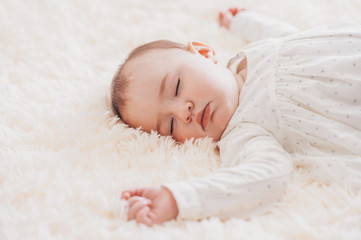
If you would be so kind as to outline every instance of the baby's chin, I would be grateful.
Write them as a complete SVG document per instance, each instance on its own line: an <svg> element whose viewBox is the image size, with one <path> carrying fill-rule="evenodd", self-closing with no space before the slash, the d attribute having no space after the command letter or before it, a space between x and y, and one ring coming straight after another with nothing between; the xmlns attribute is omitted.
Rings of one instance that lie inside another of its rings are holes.
<svg viewBox="0 0 361 240"><path fill-rule="evenodd" d="M230 117L225 120L227 121L224 121L224 119L222 119L223 121L220 123L219 123L217 127L211 135L210 133L208 137L212 138L215 141L219 141L221 138L228 125L229 121L232 118Z"/></svg>
<svg viewBox="0 0 361 240"><path fill-rule="evenodd" d="M219 141L220 140L222 135L224 131L222 131L222 132L217 134L213 136L209 136L209 138L211 138L215 141Z"/></svg>

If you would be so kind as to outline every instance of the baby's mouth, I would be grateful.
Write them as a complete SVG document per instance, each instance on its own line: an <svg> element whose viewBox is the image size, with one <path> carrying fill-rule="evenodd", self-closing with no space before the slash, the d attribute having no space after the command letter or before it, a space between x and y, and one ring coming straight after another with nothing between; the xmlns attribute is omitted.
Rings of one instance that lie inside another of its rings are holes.
<svg viewBox="0 0 361 240"><path fill-rule="evenodd" d="M201 125L201 126L204 131L209 122L210 118L210 113L211 111L209 103L208 103L203 110L198 113L196 117L196 122Z"/></svg>

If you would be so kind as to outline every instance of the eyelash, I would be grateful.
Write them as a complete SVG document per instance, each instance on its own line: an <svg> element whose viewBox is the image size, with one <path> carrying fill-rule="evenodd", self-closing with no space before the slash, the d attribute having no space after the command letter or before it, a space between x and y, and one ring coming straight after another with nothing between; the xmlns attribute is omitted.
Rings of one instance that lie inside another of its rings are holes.
<svg viewBox="0 0 361 240"><path fill-rule="evenodd" d="M174 118L172 118L170 128L170 135L174 134L173 133L173 128ZM175 96L179 95L178 94L178 91L180 82L180 78L178 78L178 80L176 88Z"/></svg>
<svg viewBox="0 0 361 240"><path fill-rule="evenodd" d="M172 118L171 121L170 131L170 135L174 134L173 133L173 126L174 118Z"/></svg>
<svg viewBox="0 0 361 240"><path fill-rule="evenodd" d="M179 95L178 94L178 91L180 82L180 78L178 78L178 82L177 83L175 96Z"/></svg>

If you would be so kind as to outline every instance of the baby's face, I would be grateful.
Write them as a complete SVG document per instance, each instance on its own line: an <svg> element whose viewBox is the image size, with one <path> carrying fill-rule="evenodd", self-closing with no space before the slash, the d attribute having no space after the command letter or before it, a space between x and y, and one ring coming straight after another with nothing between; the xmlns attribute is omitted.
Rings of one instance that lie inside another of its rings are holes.
<svg viewBox="0 0 361 240"><path fill-rule="evenodd" d="M183 143L185 139L208 137L219 140L234 112L238 105L239 88L232 72L226 68L198 54L179 49L163 49L146 53L130 61L124 71L129 77L129 83L126 93L127 102L121 117L133 128L140 127L147 132L154 130L165 136L171 135L176 140Z"/></svg>

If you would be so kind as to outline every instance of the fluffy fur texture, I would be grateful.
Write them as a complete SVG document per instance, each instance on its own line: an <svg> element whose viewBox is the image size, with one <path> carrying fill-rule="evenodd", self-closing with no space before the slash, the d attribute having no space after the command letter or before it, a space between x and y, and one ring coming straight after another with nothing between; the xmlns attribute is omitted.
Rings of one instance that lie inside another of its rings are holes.
<svg viewBox="0 0 361 240"><path fill-rule="evenodd" d="M181 42L192 40L204 41L215 47L223 64L246 43L217 25L217 12L232 6L238 6L279 18L303 29L324 24L346 21L361 22L361 2L357 0L307 0L299 1L277 0L212 0L180 0L176 1L160 0L148 0L40 1L24 1L2 0L0 10L0 239L226 239L361 239L361 194L353 194L334 184L324 185L314 181L299 169L295 172L293 181L280 204L269 213L249 220L235 219L224 221L214 218L197 221L172 221L160 226L150 228L125 220L126 206L119 198L122 190L129 187L155 184L206 175L219 167L219 158L214 151L215 146L209 139L177 146L171 139L127 128L117 123L106 101L106 96L114 72L129 51L140 44L157 39L168 39Z"/></svg>

